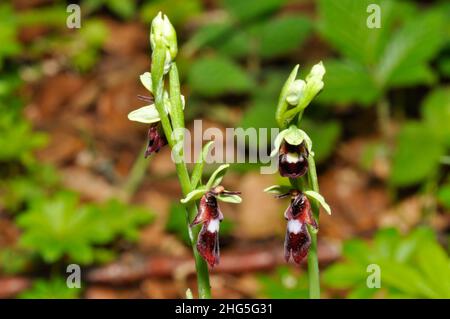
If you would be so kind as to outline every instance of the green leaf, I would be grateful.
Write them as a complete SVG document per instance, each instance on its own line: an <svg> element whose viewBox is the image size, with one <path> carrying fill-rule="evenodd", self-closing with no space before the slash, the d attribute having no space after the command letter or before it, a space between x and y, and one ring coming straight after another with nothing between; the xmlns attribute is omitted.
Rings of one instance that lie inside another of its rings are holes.
<svg viewBox="0 0 450 319"><path fill-rule="evenodd" d="M285 2L287 0L248 0L244 1L240 0L222 0L224 7L229 10L231 14L239 20L244 22L250 20L272 13L279 9Z"/></svg>
<svg viewBox="0 0 450 319"><path fill-rule="evenodd" d="M221 54L231 57L236 58L241 58L247 56L251 50L251 44L253 40L250 37L247 30L233 29L232 32L228 33L227 36L219 38L219 40L217 44L217 48Z"/></svg>
<svg viewBox="0 0 450 319"><path fill-rule="evenodd" d="M324 208L327 213L331 215L331 209L329 205L326 202L323 196L320 194L314 191L309 190L304 192L308 197L313 199L319 202L322 207Z"/></svg>
<svg viewBox="0 0 450 319"><path fill-rule="evenodd" d="M321 94L317 98L318 101L324 103L330 103L349 104L353 102L359 103L364 106L368 106L375 102L381 92L377 87L371 77L368 69L362 65L356 62L348 60L341 61L337 60L328 60L324 62L327 72L324 79L325 87Z"/></svg>
<svg viewBox="0 0 450 319"><path fill-rule="evenodd" d="M222 164L214 171L207 183L205 188L208 190L219 185L220 185L221 182L226 172L230 165L228 164Z"/></svg>
<svg viewBox="0 0 450 319"><path fill-rule="evenodd" d="M447 299L450 298L450 260L447 254L441 246L434 241L426 241L417 252L416 256L420 271L423 273L438 298L443 298ZM439 272L439 276L435 275Z"/></svg>
<svg viewBox="0 0 450 319"><path fill-rule="evenodd" d="M429 127L436 135L440 137L443 142L447 143L447 147L450 147L450 86L448 87L438 88L431 92L426 98L422 106L422 115L426 123Z"/></svg>
<svg viewBox="0 0 450 319"><path fill-rule="evenodd" d="M211 146L214 142L215 141L209 141L208 143L204 145L202 150L198 158L196 163L195 163L191 178L191 187L195 189L201 180L201 179L203 172L204 163L207 155Z"/></svg>
<svg viewBox="0 0 450 319"><path fill-rule="evenodd" d="M334 288L347 288L356 284L361 284L365 282L367 276L366 267L362 265L353 263L349 264L338 263L331 266L326 269L322 274L323 282L327 285Z"/></svg>
<svg viewBox="0 0 450 319"><path fill-rule="evenodd" d="M415 70L422 69L419 74L423 74L418 82L416 70L414 85L429 79L429 71L424 71L427 62L437 54L444 43L444 28L445 22L444 15L440 12L436 10L432 10L424 14L419 15L405 24L405 26L393 34L382 56L378 63L375 76L378 82L382 85L390 85L394 84L397 86L409 83L399 82L398 73L407 72L411 77L411 67ZM409 81L407 76L402 78ZM395 81L391 80L397 76Z"/></svg>
<svg viewBox="0 0 450 319"><path fill-rule="evenodd" d="M294 50L299 48L306 39L310 33L311 27L311 23L307 18L300 16L289 15L273 19L268 21L262 26L260 42L260 53L263 58L271 58L281 56L293 51Z"/></svg>
<svg viewBox="0 0 450 319"><path fill-rule="evenodd" d="M390 181L396 186L406 186L420 182L435 171L438 167L440 158L444 153L444 149L430 129L421 123L409 122L402 127L397 139L397 146L394 154L393 163L391 171Z"/></svg>
<svg viewBox="0 0 450 319"><path fill-rule="evenodd" d="M189 72L188 81L193 91L199 94L209 97L218 96L231 93L236 94L246 93L250 91L254 84L252 79L248 77L246 73L240 68L240 66L231 60L225 57L215 56L217 57L208 57L196 60L193 64Z"/></svg>
<svg viewBox="0 0 450 319"><path fill-rule="evenodd" d="M124 19L128 19L132 17L134 14L136 10L136 2L134 1L112 0L108 0L107 3L108 8L120 17Z"/></svg>
<svg viewBox="0 0 450 319"><path fill-rule="evenodd" d="M208 190L204 187L200 187L202 188L196 189L187 194L186 197L180 200L181 203L185 204L192 201L195 201L201 198L207 191Z"/></svg>
<svg viewBox="0 0 450 319"><path fill-rule="evenodd" d="M33 282L32 287L28 290L20 294L19 297L21 299L73 299L78 298L81 292L81 289L72 289L67 286L66 279L61 277L55 277L47 281L43 279L38 279Z"/></svg>
<svg viewBox="0 0 450 319"><path fill-rule="evenodd" d="M229 203L233 203L238 204L242 202L242 198L240 196L236 195L225 195L221 194L223 195L218 195L216 198L221 201Z"/></svg>
<svg viewBox="0 0 450 319"><path fill-rule="evenodd" d="M264 192L268 192L267 193L280 195L284 194L289 193L292 188L291 186L283 185L273 185L264 189Z"/></svg>
<svg viewBox="0 0 450 319"><path fill-rule="evenodd" d="M392 0L378 1L375 3L380 6L381 28L371 28L367 27L367 20L371 13L367 12L367 7L375 1L369 0L341 0L337 1L333 0L319 0L319 29L324 38L336 49L343 55L348 58L363 65L375 64L387 43L391 32L391 28L398 10L396 10L397 4Z"/></svg>

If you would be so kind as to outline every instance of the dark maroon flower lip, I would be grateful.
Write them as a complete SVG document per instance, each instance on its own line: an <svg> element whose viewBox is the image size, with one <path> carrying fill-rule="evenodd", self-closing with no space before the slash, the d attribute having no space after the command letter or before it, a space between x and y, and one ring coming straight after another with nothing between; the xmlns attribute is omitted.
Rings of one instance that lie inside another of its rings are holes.
<svg viewBox="0 0 450 319"><path fill-rule="evenodd" d="M201 230L198 236L196 246L199 253L208 263L212 267L218 264L220 259L219 234L220 223L224 217L218 205L216 196L221 195L236 195L241 193L239 192L226 191L223 186L217 186L207 192L200 200L198 212L191 225L191 227L199 224L203 224Z"/></svg>
<svg viewBox="0 0 450 319"><path fill-rule="evenodd" d="M168 144L167 140L159 124L155 124L151 125L148 131L148 145L144 155L146 158L152 154L155 153L159 152L160 149L164 146Z"/></svg>
<svg viewBox="0 0 450 319"><path fill-rule="evenodd" d="M306 174L308 167L308 158L309 154L306 146L304 142L298 145L291 145L285 141L280 145L279 156L279 171L281 176L286 177L293 178L297 178L302 176Z"/></svg>
<svg viewBox="0 0 450 319"><path fill-rule="evenodd" d="M310 225L317 230L318 227L316 222L312 215L311 206L309 201L306 195L294 189L290 194L292 197L291 202L284 214L285 218L287 221L287 227L284 247L285 249L285 260L288 262L292 256L293 261L298 264L307 256L311 242L311 237L309 233L307 225Z"/></svg>

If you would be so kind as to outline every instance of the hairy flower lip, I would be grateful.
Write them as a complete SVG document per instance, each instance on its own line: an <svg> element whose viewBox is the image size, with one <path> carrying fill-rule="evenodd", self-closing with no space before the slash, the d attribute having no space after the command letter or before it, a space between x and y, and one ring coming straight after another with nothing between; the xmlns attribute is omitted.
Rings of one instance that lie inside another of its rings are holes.
<svg viewBox="0 0 450 319"><path fill-rule="evenodd" d="M240 194L240 192L234 191L226 191L224 187L220 185L218 185L204 194L200 200L198 212L191 224L190 227L200 224L202 224L201 230L198 236L196 246L199 253L207 262L212 268L219 263L220 256L219 237L219 233L220 223L224 218L217 201L217 196L224 195L235 195Z"/></svg>
<svg viewBox="0 0 450 319"><path fill-rule="evenodd" d="M312 215L311 206L307 196L298 190L293 190L288 194L292 196L291 202L284 214L284 216L287 221L287 227L284 247L285 249L285 258L287 262L292 258L298 265L307 255L311 244L311 237L309 233L307 225L309 225L316 229L318 226Z"/></svg>
<svg viewBox="0 0 450 319"><path fill-rule="evenodd" d="M297 178L302 176L306 174L308 167L308 163L307 159L309 154L304 142L298 145L292 145L284 141L281 145L279 151L279 172L281 176L286 177L293 178Z"/></svg>

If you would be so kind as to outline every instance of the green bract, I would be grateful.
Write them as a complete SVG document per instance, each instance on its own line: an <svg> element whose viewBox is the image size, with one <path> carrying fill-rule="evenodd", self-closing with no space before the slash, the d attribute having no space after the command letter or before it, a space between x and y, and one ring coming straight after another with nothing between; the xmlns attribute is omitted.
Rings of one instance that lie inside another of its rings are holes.
<svg viewBox="0 0 450 319"><path fill-rule="evenodd" d="M228 195L222 194L215 197L217 198L217 199L224 202L233 203L237 204L242 202L242 198L240 196L236 195Z"/></svg>
<svg viewBox="0 0 450 319"><path fill-rule="evenodd" d="M285 194L289 193L292 189L292 187L291 186L281 185L273 185L268 187L263 191L265 192L278 195Z"/></svg>
<svg viewBox="0 0 450 319"><path fill-rule="evenodd" d="M181 203L185 204L192 201L195 201L201 198L208 190L204 187L200 187L200 188L194 190L187 194L186 197L180 200Z"/></svg>
<svg viewBox="0 0 450 319"><path fill-rule="evenodd" d="M331 215L331 209L329 205L326 202L323 196L320 194L314 191L310 190L306 191L303 193L308 197L313 199L319 202L321 206L325 209L326 212Z"/></svg>
<svg viewBox="0 0 450 319"><path fill-rule="evenodd" d="M292 124L289 128L284 130L279 133L275 139L274 144L274 148L270 155L275 157L284 139L289 145L299 145L303 142L305 142L307 148L310 155L314 155L312 151L312 142L308 135L302 130L293 125Z"/></svg>
<svg viewBox="0 0 450 319"><path fill-rule="evenodd" d="M228 164L223 164L217 168L211 176L206 185L206 189L210 189L219 185L221 182L226 172L230 165Z"/></svg>
<svg viewBox="0 0 450 319"><path fill-rule="evenodd" d="M324 67L322 62L320 62L315 65L312 68L310 72L306 78L305 94L305 99L308 99L308 103L317 95L322 88L323 88L324 84L322 80L324 75L326 71Z"/></svg>

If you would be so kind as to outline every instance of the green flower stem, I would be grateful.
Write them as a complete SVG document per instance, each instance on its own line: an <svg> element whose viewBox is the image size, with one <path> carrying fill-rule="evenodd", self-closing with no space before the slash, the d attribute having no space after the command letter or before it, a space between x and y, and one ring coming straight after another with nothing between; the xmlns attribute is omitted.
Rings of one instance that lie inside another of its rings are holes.
<svg viewBox="0 0 450 319"><path fill-rule="evenodd" d="M308 256L308 265L309 287L309 293L311 299L320 299L320 284L319 271L317 249L317 232L310 232L311 236L311 244ZM311 154L308 158L308 175L309 185L312 190L319 193L319 187L314 157ZM314 217L319 225L319 210L320 204L316 200L312 200L311 205Z"/></svg>
<svg viewBox="0 0 450 319"><path fill-rule="evenodd" d="M138 189L144 178L146 170L148 166L148 159L141 155L147 150L147 142L146 142L134 163L130 173L127 178L122 189L124 190L122 196L122 200L128 202Z"/></svg>
<svg viewBox="0 0 450 319"><path fill-rule="evenodd" d="M165 111L163 96L163 91L164 84L163 77L164 63L166 55L166 49L162 43L157 43L152 55L152 69L151 69L155 106L160 116L162 126L169 145L173 149L177 142L173 138L172 131L172 125L168 116ZM196 267L199 297L203 299L211 298L208 268L206 263L196 250L195 244L196 232L189 227L191 216L196 215L197 209L196 204L189 204L186 208L186 224L193 251ZM170 90L171 88L171 98L174 102L174 111L172 120L175 128L180 127L184 127L184 119L176 109L180 109L181 99L177 70L176 69L170 73L171 77ZM176 158L175 164L177 173L184 197L192 190L191 182L185 162ZM173 155L178 156L182 155L182 147L180 153Z"/></svg>

